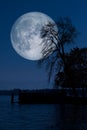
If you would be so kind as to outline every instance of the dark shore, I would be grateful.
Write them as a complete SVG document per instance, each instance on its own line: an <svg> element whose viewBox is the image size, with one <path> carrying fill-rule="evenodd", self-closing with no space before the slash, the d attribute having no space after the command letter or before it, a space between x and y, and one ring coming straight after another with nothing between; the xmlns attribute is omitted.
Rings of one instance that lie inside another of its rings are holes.
<svg viewBox="0 0 87 130"><path fill-rule="evenodd" d="M23 104L68 104L66 103L73 104L87 104L87 96L83 96L79 95L80 96L74 96L71 94L67 95L67 93L70 93L63 90L62 91L57 89L50 89L34 90L26 90L14 89L12 90L0 90L0 95L7 95L11 96L11 103L15 103L15 98L14 98L17 94L18 98L18 102L17 100L16 103Z"/></svg>
<svg viewBox="0 0 87 130"><path fill-rule="evenodd" d="M62 91L54 89L49 90L49 89L47 90L42 90L30 91L26 92L28 91L21 91L19 94L19 104L63 104L61 103L65 104L63 103L67 104L65 103L76 104L87 104L87 97L78 96L76 97L71 95L67 95L67 94L66 92L62 90Z"/></svg>

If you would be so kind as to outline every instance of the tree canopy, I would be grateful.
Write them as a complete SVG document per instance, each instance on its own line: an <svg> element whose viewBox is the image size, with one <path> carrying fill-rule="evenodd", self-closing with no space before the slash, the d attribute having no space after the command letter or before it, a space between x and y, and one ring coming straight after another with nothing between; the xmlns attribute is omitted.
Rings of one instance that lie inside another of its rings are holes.
<svg viewBox="0 0 87 130"><path fill-rule="evenodd" d="M82 88L87 87L87 48L83 48L79 49L80 48L74 48L74 50L73 48L69 54L66 54L65 58L66 60L66 66L65 66L63 71L59 72L56 74L55 83L56 86L61 85L62 87L75 88Z"/></svg>

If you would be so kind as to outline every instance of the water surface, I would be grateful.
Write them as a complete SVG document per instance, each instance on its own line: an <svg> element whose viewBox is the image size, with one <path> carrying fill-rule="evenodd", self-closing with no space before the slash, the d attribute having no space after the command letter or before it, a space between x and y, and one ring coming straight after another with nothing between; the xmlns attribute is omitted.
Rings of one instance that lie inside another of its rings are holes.
<svg viewBox="0 0 87 130"><path fill-rule="evenodd" d="M24 105L20 105L16 103L12 105L10 102L10 96L0 96L0 130L87 130L87 105L79 105L65 104L60 105L48 104L42 104Z"/></svg>

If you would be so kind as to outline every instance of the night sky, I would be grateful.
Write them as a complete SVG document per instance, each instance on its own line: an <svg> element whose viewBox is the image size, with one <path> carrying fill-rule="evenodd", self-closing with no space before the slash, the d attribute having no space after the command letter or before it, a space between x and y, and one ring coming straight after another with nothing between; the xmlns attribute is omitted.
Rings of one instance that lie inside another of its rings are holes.
<svg viewBox="0 0 87 130"><path fill-rule="evenodd" d="M0 67L0 89L11 89L15 88L28 89L35 89L50 88L52 87L52 83L48 84L47 77L47 73L43 67L39 68L36 61L31 61L24 59L17 54L12 47L10 39L10 34L11 28L16 19L23 14L28 12L35 11L42 12L50 16L55 22L57 21L59 17L65 17L67 16L71 18L72 22L77 29L80 33L80 34L77 40L76 41L76 46L81 47L87 47L87 0L0 0L0 17L1 15L0 22Z"/></svg>

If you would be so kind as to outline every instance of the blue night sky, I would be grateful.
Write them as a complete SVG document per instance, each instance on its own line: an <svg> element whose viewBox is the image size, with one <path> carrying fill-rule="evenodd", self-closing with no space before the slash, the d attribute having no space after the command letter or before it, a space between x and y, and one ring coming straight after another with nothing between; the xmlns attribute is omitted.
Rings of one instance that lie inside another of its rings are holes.
<svg viewBox="0 0 87 130"><path fill-rule="evenodd" d="M51 17L55 21L57 21L59 17L65 17L67 16L71 18L72 22L80 33L80 34L76 42L77 42L77 46L82 47L87 47L87 0L0 0L0 18L1 16L0 23L0 68L0 89L11 89L15 88L28 89L47 88L51 88L52 86L51 82L48 86L47 75L47 73L43 67L41 68L38 67L37 62L33 61L26 60L21 57L16 53L12 47L10 39L10 34L11 28L16 19L23 14L28 12L35 11L39 11L45 13Z"/></svg>

